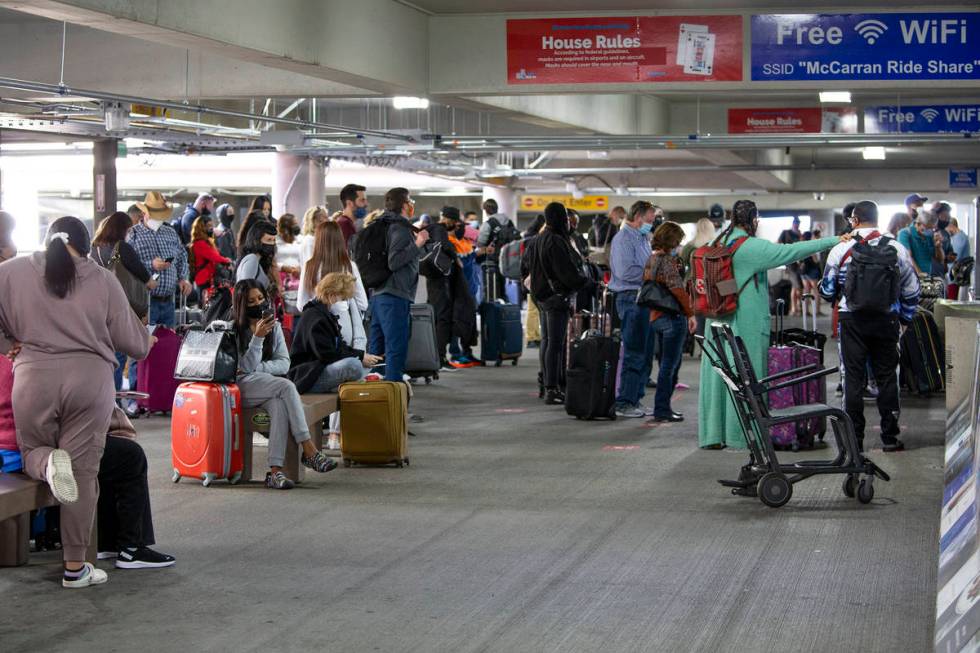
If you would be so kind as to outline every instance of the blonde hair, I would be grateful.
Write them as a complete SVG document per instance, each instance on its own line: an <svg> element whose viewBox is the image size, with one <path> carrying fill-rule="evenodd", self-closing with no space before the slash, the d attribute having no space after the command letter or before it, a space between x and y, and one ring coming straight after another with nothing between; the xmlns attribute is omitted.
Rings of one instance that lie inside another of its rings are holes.
<svg viewBox="0 0 980 653"><path fill-rule="evenodd" d="M316 296L321 302L326 303L328 296L332 295L341 297L343 299L349 299L353 297L356 285L356 280L354 276L348 273L340 272L334 272L326 275L319 282L316 287Z"/></svg>
<svg viewBox="0 0 980 653"><path fill-rule="evenodd" d="M700 247L709 244L715 238L716 234L714 224L707 218L700 218L696 224L696 232L691 242L696 247Z"/></svg>
<svg viewBox="0 0 980 653"><path fill-rule="evenodd" d="M318 213L322 213L326 218L327 212L325 208L320 206L312 206L304 214L301 234L306 235L313 235L316 225L316 217Z"/></svg>

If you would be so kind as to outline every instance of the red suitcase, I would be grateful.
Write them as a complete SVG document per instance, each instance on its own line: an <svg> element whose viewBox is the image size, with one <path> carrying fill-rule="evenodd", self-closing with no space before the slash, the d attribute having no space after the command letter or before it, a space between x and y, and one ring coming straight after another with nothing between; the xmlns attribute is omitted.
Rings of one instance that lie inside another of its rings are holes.
<svg viewBox="0 0 980 653"><path fill-rule="evenodd" d="M240 391L236 385L192 382L181 384L175 395L172 422L172 444L173 482L178 482L182 476L201 478L205 487L209 486L214 479L224 478L234 485L241 480L244 460L243 453Z"/></svg>
<svg viewBox="0 0 980 653"><path fill-rule="evenodd" d="M151 412L168 412L172 410L175 393L180 382L173 377L181 345L181 338L175 331L159 325L152 333L158 339L146 359L138 363L137 372L137 391L150 395L145 399L139 399L138 404L141 409Z"/></svg>

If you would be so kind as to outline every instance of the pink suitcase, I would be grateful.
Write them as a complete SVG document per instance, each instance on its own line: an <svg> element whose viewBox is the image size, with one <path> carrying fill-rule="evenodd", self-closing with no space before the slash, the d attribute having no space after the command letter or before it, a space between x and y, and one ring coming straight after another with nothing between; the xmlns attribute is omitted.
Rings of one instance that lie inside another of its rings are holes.
<svg viewBox="0 0 980 653"><path fill-rule="evenodd" d="M767 376L813 364L822 366L822 352L816 348L797 344L786 344L784 337L783 320L784 301L778 300L777 307L776 324L771 336L771 345L768 351ZM822 420L814 418L797 422L783 423L771 428L770 436L775 447L794 449L813 447L816 436L821 434ZM805 404L825 402L825 381L821 378L770 392L768 396L770 409L780 409ZM799 374L779 380L788 380L804 374ZM814 317L814 331L817 324Z"/></svg>
<svg viewBox="0 0 980 653"><path fill-rule="evenodd" d="M137 391L149 394L148 398L139 400L138 404L141 409L151 412L168 412L172 410L176 390L181 382L173 377L182 340L175 331L165 327L157 327L153 333L158 339L145 360L138 363Z"/></svg>

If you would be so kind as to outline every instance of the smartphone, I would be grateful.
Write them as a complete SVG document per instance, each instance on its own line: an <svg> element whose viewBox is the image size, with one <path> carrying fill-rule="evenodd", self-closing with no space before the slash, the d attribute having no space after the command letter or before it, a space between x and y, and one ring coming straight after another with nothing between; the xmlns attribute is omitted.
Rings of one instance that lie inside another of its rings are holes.
<svg viewBox="0 0 980 653"><path fill-rule="evenodd" d="M169 264L174 262L175 257L168 257L170 258L165 258L164 261Z"/></svg>
<svg viewBox="0 0 980 653"><path fill-rule="evenodd" d="M262 313L262 319L268 319L274 315L274 314L273 310L269 309Z"/></svg>

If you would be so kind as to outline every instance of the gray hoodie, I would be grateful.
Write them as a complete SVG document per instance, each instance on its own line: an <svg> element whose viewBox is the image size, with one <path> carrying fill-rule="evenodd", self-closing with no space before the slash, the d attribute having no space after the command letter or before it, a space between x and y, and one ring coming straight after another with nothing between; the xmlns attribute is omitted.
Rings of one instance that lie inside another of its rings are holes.
<svg viewBox="0 0 980 653"><path fill-rule="evenodd" d="M416 295L419 273L419 261L422 251L415 245L415 235L406 217L391 212L386 212L377 220L385 220L391 223L387 232L388 266L392 273L387 280L375 294L388 294L412 301Z"/></svg>

